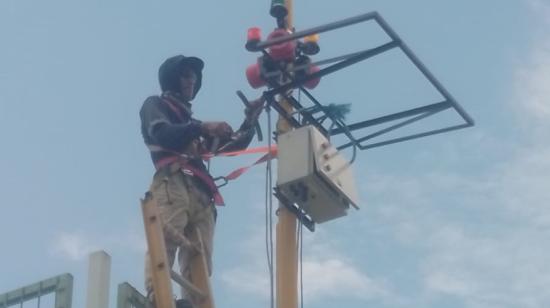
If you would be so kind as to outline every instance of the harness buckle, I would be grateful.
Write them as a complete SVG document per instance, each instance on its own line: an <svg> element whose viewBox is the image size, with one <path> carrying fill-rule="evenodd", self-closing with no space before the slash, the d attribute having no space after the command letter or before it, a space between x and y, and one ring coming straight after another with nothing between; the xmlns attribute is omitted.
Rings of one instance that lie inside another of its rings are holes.
<svg viewBox="0 0 550 308"><path fill-rule="evenodd" d="M228 184L228 179L224 176L218 176L220 177L213 178L214 183L215 183L217 188L220 188ZM224 181L222 183L218 185L216 182L218 182L220 180Z"/></svg>

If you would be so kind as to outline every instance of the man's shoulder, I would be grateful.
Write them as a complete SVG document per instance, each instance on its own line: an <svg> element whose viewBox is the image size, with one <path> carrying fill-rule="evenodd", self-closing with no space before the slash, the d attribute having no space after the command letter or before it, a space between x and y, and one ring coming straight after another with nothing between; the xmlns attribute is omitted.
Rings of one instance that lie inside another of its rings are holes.
<svg viewBox="0 0 550 308"><path fill-rule="evenodd" d="M162 109L162 104L160 104L162 101L161 97L157 95L154 95L147 97L144 101L141 108L141 112L145 112L148 110L149 110L156 109L154 110Z"/></svg>
<svg viewBox="0 0 550 308"><path fill-rule="evenodd" d="M162 101L161 97L158 95L152 95L148 97L147 97L144 102L143 105L150 104L156 104Z"/></svg>
<svg viewBox="0 0 550 308"><path fill-rule="evenodd" d="M170 111L166 108L165 104L162 104L162 100L160 96L153 95L146 98L141 107L139 111L139 114L142 120L143 121L147 122L160 117L164 118L169 116Z"/></svg>

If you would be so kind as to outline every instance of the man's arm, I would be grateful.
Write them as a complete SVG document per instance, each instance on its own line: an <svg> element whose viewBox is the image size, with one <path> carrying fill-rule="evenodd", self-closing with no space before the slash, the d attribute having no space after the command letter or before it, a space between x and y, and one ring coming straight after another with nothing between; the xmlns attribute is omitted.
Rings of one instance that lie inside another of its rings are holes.
<svg viewBox="0 0 550 308"><path fill-rule="evenodd" d="M140 116L144 130L144 134L146 134L152 143L160 146L168 150L179 152L189 144L193 139L198 138L201 134L201 128L202 124L200 121L192 119L187 123L183 124L176 124L171 122L165 111L162 110L160 106L158 97L149 97L144 103L140 111Z"/></svg>
<svg viewBox="0 0 550 308"><path fill-rule="evenodd" d="M156 141L163 148L174 151L180 151L186 147L191 141L199 137L201 133L201 126L200 122L194 120L187 124L172 124L160 123L152 129L152 139Z"/></svg>

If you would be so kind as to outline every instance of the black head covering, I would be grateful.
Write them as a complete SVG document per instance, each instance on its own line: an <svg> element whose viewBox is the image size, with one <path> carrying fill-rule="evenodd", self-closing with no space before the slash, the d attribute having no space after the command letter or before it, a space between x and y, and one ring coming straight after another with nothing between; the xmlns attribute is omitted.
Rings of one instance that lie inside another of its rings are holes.
<svg viewBox="0 0 550 308"><path fill-rule="evenodd" d="M186 57L182 55L177 55L169 58L163 62L159 69L159 81L162 92L171 91L176 93L180 93L180 77L184 68L190 68L196 73L197 77L193 97L194 98L200 89L202 82L202 71L204 67L204 62L200 59L196 57Z"/></svg>

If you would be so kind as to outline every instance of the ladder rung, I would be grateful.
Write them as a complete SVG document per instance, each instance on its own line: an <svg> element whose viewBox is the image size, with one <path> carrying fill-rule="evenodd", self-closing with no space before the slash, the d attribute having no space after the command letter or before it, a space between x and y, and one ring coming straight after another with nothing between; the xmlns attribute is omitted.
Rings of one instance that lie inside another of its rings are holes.
<svg viewBox="0 0 550 308"><path fill-rule="evenodd" d="M201 299L199 300L203 300L206 296L202 291L186 279L184 278L173 270L170 270L170 275L172 279L173 280L177 283L184 288L185 288L193 293Z"/></svg>
<svg viewBox="0 0 550 308"><path fill-rule="evenodd" d="M170 224L169 223L164 225L165 230L169 235L175 239L182 245L196 253L200 253L201 251L199 247L195 244L193 243L182 234L174 227Z"/></svg>

